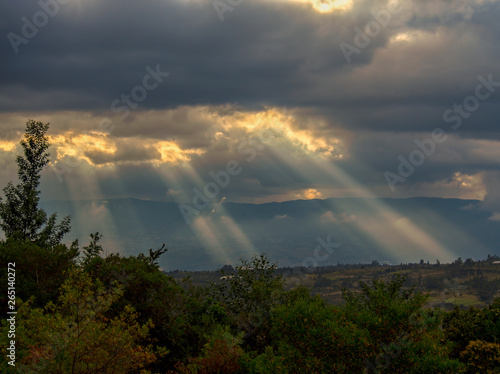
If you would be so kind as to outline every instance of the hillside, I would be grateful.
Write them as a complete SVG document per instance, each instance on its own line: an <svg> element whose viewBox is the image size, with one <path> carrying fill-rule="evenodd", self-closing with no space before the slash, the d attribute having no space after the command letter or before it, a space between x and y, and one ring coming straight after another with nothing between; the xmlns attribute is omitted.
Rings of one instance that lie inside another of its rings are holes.
<svg viewBox="0 0 500 374"><path fill-rule="evenodd" d="M313 256L319 238L325 242L329 236L339 246L326 258L322 257L319 266L334 265L338 263L370 263L374 260L396 264L424 260L433 263L438 259L443 263L450 262L459 257L486 258L487 254L499 254L500 222L491 220L492 213L481 209L481 202L476 200L428 198L390 199L334 198L323 200L302 200L263 204L225 203L208 207L200 212L206 226L185 223L177 204L170 202L149 201L134 199L118 199L68 202L64 201L46 202L40 205L49 212L57 211L61 217L69 213L72 217L72 230L67 240L78 238L85 244L90 233L98 231L104 235L103 242L107 251L133 255L165 244L169 251L161 260L160 265L164 270L213 270L226 264L236 264L241 257L248 258L255 253L264 252L281 267L303 265L306 259Z"/></svg>
<svg viewBox="0 0 500 374"><path fill-rule="evenodd" d="M298 267L292 268L279 268L276 273L285 276L288 290L300 284L311 290L313 294L321 295L324 299L333 304L338 305L343 304L342 289L360 291L359 282L371 283L375 279L380 279L388 281L397 274L406 276L405 287L416 286L416 290L421 291L430 295L427 307L439 307L449 310L456 305L464 308L472 306L481 307L488 306L495 297L500 297L500 263L494 263L500 259L496 256L490 256L487 260L475 261L458 259L453 264L433 264L421 263L385 266L377 263L360 265L344 265L309 268ZM220 275L219 271L209 271L189 272L176 271L166 273L179 280L189 275L194 284L204 286L212 282L219 283ZM227 266L223 269L230 274L234 270Z"/></svg>

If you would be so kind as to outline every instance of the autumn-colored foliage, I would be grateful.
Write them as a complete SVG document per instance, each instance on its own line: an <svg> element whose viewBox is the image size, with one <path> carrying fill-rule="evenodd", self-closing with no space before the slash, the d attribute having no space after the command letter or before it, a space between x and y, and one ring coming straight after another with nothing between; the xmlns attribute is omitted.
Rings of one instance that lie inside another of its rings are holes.
<svg viewBox="0 0 500 374"><path fill-rule="evenodd" d="M188 359L188 364L179 363L176 368L178 373L185 374L233 374L239 372L240 368L240 360L244 352L239 345L242 342L241 337L235 337L230 333L228 328L223 329L219 327L209 338L203 349L202 356Z"/></svg>
<svg viewBox="0 0 500 374"><path fill-rule="evenodd" d="M500 373L500 343L490 343L478 340L469 343L464 351L460 355L468 364L468 368L467 373L483 373L485 374Z"/></svg>
<svg viewBox="0 0 500 374"><path fill-rule="evenodd" d="M61 294L56 304L50 303L44 308L32 308L32 301L20 302L17 318L18 354L17 366L28 372L57 373L121 373L142 368L156 360L158 355L164 354L163 349L156 349L151 345L142 344L151 327L151 323L141 324L137 323L137 314L132 307L127 306L117 316L108 316L107 313L111 306L121 295L123 291L119 286L107 291L100 283L94 283L87 274L75 268L61 288Z"/></svg>

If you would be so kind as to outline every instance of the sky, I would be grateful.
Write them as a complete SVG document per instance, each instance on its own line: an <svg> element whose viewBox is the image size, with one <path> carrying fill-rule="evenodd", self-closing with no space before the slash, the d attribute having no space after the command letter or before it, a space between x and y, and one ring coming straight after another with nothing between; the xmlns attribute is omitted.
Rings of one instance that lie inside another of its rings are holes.
<svg viewBox="0 0 500 374"><path fill-rule="evenodd" d="M176 202L195 207L197 190L210 201L255 203L337 197L438 197L482 200L482 208L492 212L491 220L500 220L500 64L500 3L495 0L392 0L388 1L322 0L43 0L0 3L0 185L16 179L15 157L27 118L50 122L51 165L44 170L42 189L44 200L83 200L127 197Z"/></svg>

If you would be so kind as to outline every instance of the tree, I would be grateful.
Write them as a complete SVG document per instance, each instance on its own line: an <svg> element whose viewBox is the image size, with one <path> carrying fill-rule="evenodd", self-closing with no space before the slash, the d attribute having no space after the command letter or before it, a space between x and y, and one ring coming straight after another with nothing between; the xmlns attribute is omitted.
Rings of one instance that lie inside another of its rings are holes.
<svg viewBox="0 0 500 374"><path fill-rule="evenodd" d="M94 251L99 245L94 239L90 244L85 248L93 248L94 255L87 261L82 261L82 267L91 277L96 282L100 282L109 289L113 289L118 285L123 288L122 295L115 300L108 313L115 316L128 307L133 307L138 314L137 321L141 323L147 323L150 319L154 326L149 330L149 336L160 345L168 350L168 354L161 357L148 369L154 372L165 372L166 368L173 369L176 362L198 355L205 342L204 335L207 331L202 325L206 323L211 324L212 320L204 312L202 295L188 295L189 289L161 271L156 263L155 256L151 257L142 255L125 257L118 254L113 254L103 257L96 255L102 251ZM99 235L92 235L95 239Z"/></svg>
<svg viewBox="0 0 500 374"><path fill-rule="evenodd" d="M443 334L440 329L441 317L438 311L427 310L423 308L429 296L415 291L415 286L404 290L403 285L406 280L406 276L396 275L391 281L385 282L381 280L374 280L371 285L360 281L361 292L344 291L345 304L342 309L343 316L362 330L368 332L366 343L370 357L365 361L367 370L373 370L370 372L391 373L456 373L461 365L458 361L448 359L449 349L446 345L438 343L443 341Z"/></svg>
<svg viewBox="0 0 500 374"><path fill-rule="evenodd" d="M222 305L237 331L244 332L244 346L258 351L263 349L269 341L270 323L269 318L271 309L280 303L284 292L284 281L281 275L276 275L276 264L273 264L263 254L254 256L250 261L242 259L242 264L236 267L236 274L226 275L223 271L220 283L211 285L209 292L215 304Z"/></svg>
<svg viewBox="0 0 500 374"><path fill-rule="evenodd" d="M240 362L244 352L240 346L242 342L242 333L237 336L232 335L228 327L217 326L213 333L208 337L208 341L204 346L200 357L190 358L187 364L179 363L176 367L176 371L170 371L167 373L193 374L191 373L206 374L214 373L223 374L228 374L239 373L241 369Z"/></svg>
<svg viewBox="0 0 500 374"><path fill-rule="evenodd" d="M33 300L33 305L39 307L43 306L50 301L56 301L60 287L66 279L68 270L76 264L79 252L76 242L68 248L64 243L49 247L47 246L43 247L39 246L34 243L25 243L11 239L4 242L0 242L0 264L6 264L13 261L16 265L16 296L26 301L33 296L37 299ZM8 275L7 266L0 267L0 284L7 284ZM0 294L0 312L6 312L7 304L6 298L7 294Z"/></svg>
<svg viewBox="0 0 500 374"><path fill-rule="evenodd" d="M273 361L279 365L271 371L254 371L266 373L294 373L305 374L336 373L361 373L364 366L364 360L369 354L367 339L368 333L358 328L340 313L337 307L327 305L325 301L318 297L304 296L274 308L271 318L272 322L272 351L265 352L254 360L254 364L258 364L264 356L266 362Z"/></svg>
<svg viewBox="0 0 500 374"><path fill-rule="evenodd" d="M168 251L168 250L169 249L165 248L165 244L163 243L162 247L154 251L151 247L148 251L150 255L147 257L142 254L138 254L138 258L147 262L151 265L154 266L158 267L159 265L157 260L158 260L161 255Z"/></svg>
<svg viewBox="0 0 500 374"><path fill-rule="evenodd" d="M152 326L151 322L140 323L134 308L127 306L117 314L109 315L110 307L123 295L123 287L117 284L107 291L101 282L94 281L82 270L76 269L71 271L61 290L61 296L56 304L50 303L44 308L32 308L31 301L19 303L16 334L17 342L16 364L23 373L118 373L137 372L167 352L161 348L153 348L148 339L149 330ZM4 321L1 329L0 346L4 352L7 341L7 325ZM0 368L6 370L6 364L1 364Z"/></svg>
<svg viewBox="0 0 500 374"><path fill-rule="evenodd" d="M465 262L465 265L469 266L473 266L474 264L474 260L471 258L467 258Z"/></svg>
<svg viewBox="0 0 500 374"><path fill-rule="evenodd" d="M98 256L103 252L103 248L99 243L99 242L102 238L102 234L99 234L99 232L94 233L96 234L90 234L90 241L89 245L83 247L83 264L88 264L94 258Z"/></svg>
<svg viewBox="0 0 500 374"><path fill-rule="evenodd" d="M450 356L454 358L459 358L465 363L473 357L463 352L467 351L470 353L479 349L478 347L470 347L469 344L475 341L481 341L484 343L498 343L500 340L500 298L496 298L489 307L482 309L476 309L472 307L466 310L461 309L456 306L452 311L445 313L443 323L443 330L446 340L450 342L452 349Z"/></svg>
<svg viewBox="0 0 500 374"><path fill-rule="evenodd" d="M7 239L11 238L25 242L32 242L42 245L48 245L52 246L60 243L64 235L70 231L70 216L64 217L60 223L56 224L57 216L55 212L48 218L45 211L38 207L40 196L39 184L43 167L48 164L50 155L47 151L50 146L46 133L50 125L38 121L27 120L24 139L20 141L23 151L23 155L17 157L19 184L15 186L10 181L4 189L5 201L0 197L0 227L4 232Z"/></svg>
<svg viewBox="0 0 500 374"><path fill-rule="evenodd" d="M500 344L486 342L479 340L474 341L470 341L465 350L461 354L461 358L467 362L468 366L467 373L481 373L492 374L500 372Z"/></svg>

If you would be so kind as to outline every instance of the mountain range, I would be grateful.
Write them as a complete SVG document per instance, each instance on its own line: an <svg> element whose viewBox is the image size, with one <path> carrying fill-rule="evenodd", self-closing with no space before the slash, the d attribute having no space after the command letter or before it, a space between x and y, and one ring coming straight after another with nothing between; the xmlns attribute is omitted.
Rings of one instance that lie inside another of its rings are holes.
<svg viewBox="0 0 500 374"><path fill-rule="evenodd" d="M374 260L391 264L423 261L436 262L450 262L459 257L480 259L490 254L499 254L500 221L492 219L494 213L483 209L479 200L428 198L387 199L343 198L304 200L259 204L225 202L208 206L187 223L176 203L125 198L119 199L76 201L45 201L40 204L48 213L57 212L59 217L72 215L72 230L67 237L68 243L78 237L81 246L88 244L89 233L103 233L103 244L106 254L117 252L126 255L135 255L166 245L169 251L160 258L160 266L166 270L212 270L226 264L237 265L241 258L249 258L254 254L263 252L280 267L295 266L325 266L340 263L368 263Z"/></svg>

